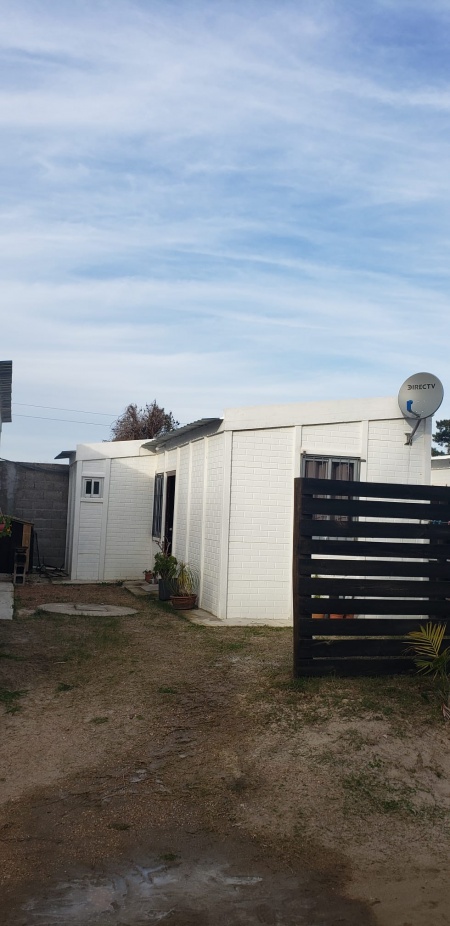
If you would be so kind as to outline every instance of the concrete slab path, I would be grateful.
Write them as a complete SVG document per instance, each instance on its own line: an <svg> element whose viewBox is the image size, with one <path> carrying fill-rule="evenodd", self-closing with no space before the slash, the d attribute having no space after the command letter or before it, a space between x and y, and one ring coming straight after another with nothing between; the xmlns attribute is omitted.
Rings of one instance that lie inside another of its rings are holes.
<svg viewBox="0 0 450 926"><path fill-rule="evenodd" d="M39 606L39 609L47 613L54 613L76 616L103 617L128 616L136 614L136 610L129 608L117 606L86 603L46 603Z"/></svg>
<svg viewBox="0 0 450 926"><path fill-rule="evenodd" d="M14 587L12 582L2 582L0 584L0 620L13 620L14 598Z"/></svg>

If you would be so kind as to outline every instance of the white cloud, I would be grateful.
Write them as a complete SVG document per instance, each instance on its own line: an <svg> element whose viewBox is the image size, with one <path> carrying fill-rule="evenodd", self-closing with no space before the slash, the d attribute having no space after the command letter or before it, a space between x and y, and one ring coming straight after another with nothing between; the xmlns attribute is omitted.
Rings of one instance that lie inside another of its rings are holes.
<svg viewBox="0 0 450 926"><path fill-rule="evenodd" d="M391 393L411 371L429 368L445 379L449 330L449 83L440 64L435 30L448 31L448 11L436 0L427 13L419 3L374 2L370 15L330 0L321 3L207 4L205 0L187 6L130 1L97 3L18 2L4 5L0 101L2 193L0 255L3 358L14 360L14 398L19 402L119 412L130 400L143 403L155 397L184 421L220 412L225 405ZM2 454L46 457L45 449L92 438L95 429L17 418L3 430ZM418 36L413 14L424 23Z"/></svg>

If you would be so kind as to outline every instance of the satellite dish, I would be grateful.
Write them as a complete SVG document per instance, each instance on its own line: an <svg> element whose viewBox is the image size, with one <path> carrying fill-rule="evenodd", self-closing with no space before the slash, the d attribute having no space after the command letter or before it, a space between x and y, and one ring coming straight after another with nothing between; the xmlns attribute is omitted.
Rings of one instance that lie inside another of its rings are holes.
<svg viewBox="0 0 450 926"><path fill-rule="evenodd" d="M437 377L425 372L411 375L401 386L398 396L398 402L400 410L405 418L418 421L432 416L441 405L444 395L443 385Z"/></svg>

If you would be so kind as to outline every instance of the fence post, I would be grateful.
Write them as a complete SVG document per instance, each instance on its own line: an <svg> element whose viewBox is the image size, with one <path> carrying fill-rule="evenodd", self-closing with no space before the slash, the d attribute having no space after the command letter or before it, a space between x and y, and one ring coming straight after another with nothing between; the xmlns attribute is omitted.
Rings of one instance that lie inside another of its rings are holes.
<svg viewBox="0 0 450 926"><path fill-rule="evenodd" d="M302 479L297 477L294 481L293 567L293 624L294 656L293 673L295 678L301 676L300 663L304 665L306 660L312 663L311 647L307 646L308 655L302 651L302 646L312 641L312 622L311 613L305 610L304 599L300 592L300 586L301 578L298 566L301 561L312 560L311 552L306 553L302 551L302 540L300 528L302 518L312 519L312 515L305 515L302 511ZM299 623L308 617L311 621L311 633L305 633L304 624L302 631Z"/></svg>

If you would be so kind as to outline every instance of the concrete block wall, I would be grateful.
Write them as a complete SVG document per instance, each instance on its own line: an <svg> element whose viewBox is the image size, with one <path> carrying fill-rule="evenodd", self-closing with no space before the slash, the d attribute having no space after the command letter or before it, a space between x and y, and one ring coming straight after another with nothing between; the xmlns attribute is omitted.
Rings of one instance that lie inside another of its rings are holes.
<svg viewBox="0 0 450 926"><path fill-rule="evenodd" d="M293 499L293 450L294 428L236 432L233 434L229 550L227 618L231 620L289 620L291 612L291 566Z"/></svg>
<svg viewBox="0 0 450 926"><path fill-rule="evenodd" d="M48 565L60 567L64 565L68 500L69 474L69 466L64 464L47 464L0 461L0 505L3 513L33 522L38 542L40 561ZM38 565L37 546L35 541L34 549L33 566Z"/></svg>

